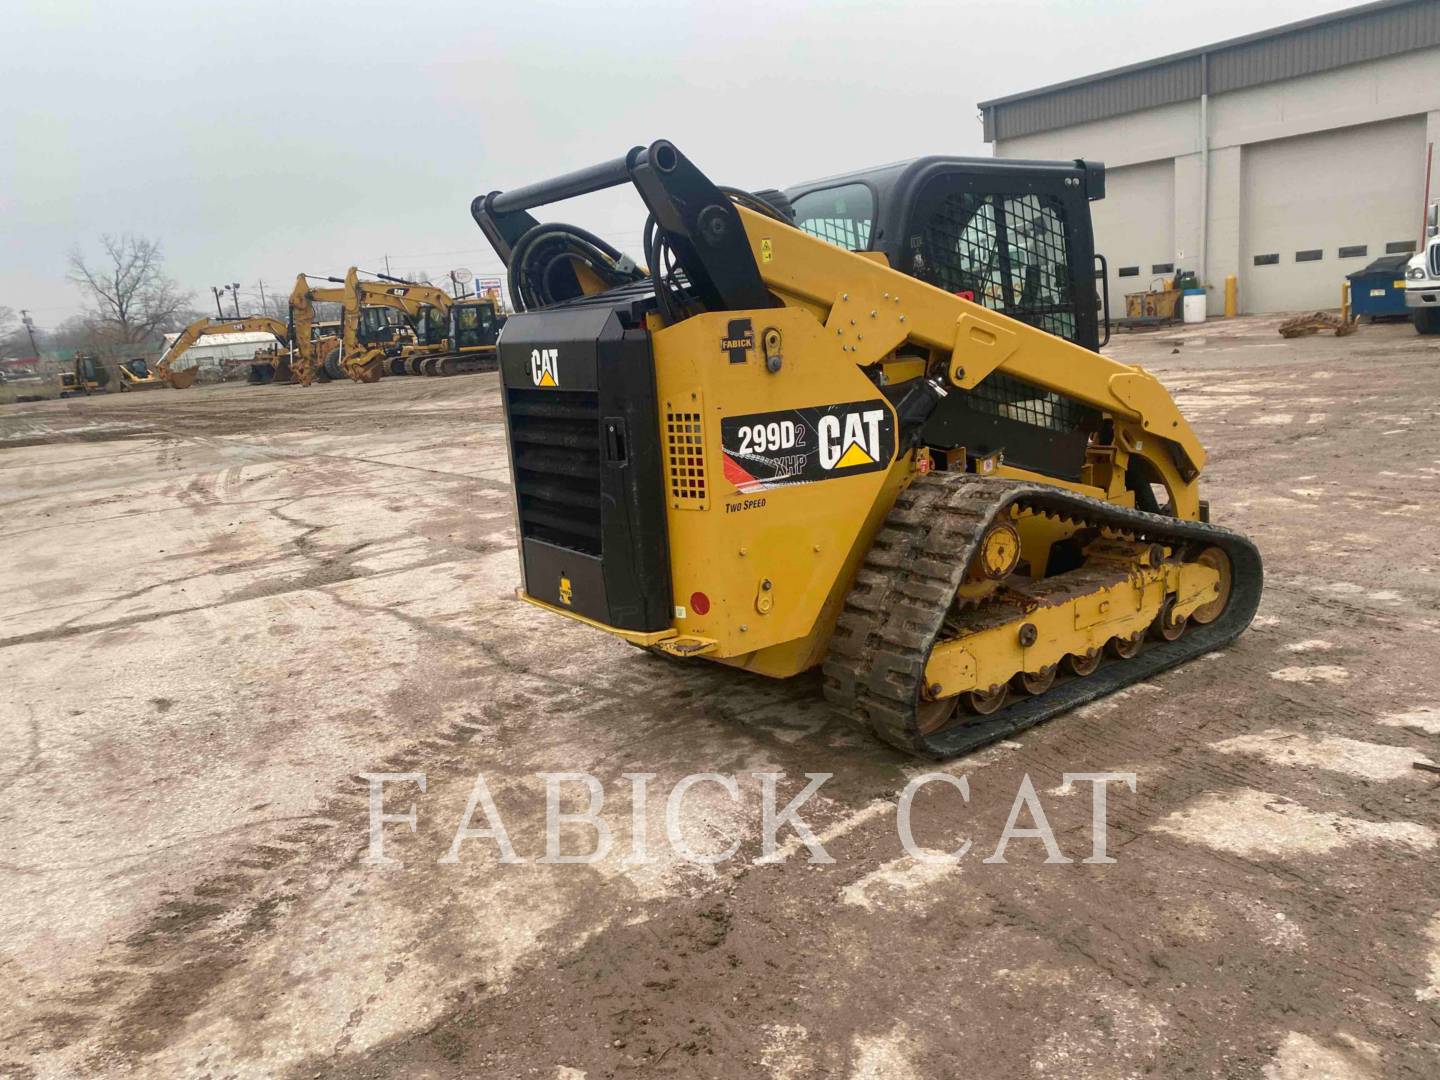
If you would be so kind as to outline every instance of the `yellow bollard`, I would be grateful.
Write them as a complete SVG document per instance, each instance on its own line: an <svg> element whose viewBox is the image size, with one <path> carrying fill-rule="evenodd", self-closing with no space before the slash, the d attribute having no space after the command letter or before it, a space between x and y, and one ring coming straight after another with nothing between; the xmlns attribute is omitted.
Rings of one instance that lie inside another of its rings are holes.
<svg viewBox="0 0 1440 1080"><path fill-rule="evenodd" d="M1238 281L1236 275L1229 275L1225 278L1224 291L1224 317L1231 318L1236 317L1238 310Z"/></svg>

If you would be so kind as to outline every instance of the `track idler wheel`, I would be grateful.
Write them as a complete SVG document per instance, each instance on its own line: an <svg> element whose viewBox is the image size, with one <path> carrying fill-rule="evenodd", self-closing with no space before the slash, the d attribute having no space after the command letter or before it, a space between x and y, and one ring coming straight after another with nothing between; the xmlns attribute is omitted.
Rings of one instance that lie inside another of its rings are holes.
<svg viewBox="0 0 1440 1080"><path fill-rule="evenodd" d="M402 376L406 374L406 359L397 357L388 360L386 366L388 374L394 376Z"/></svg>
<svg viewBox="0 0 1440 1080"><path fill-rule="evenodd" d="M1085 654L1068 654L1063 661L1065 667L1069 673L1078 677L1085 677L1091 675L1099 666L1102 654L1100 649L1091 649Z"/></svg>
<svg viewBox="0 0 1440 1080"><path fill-rule="evenodd" d="M1196 559L1196 563L1215 569L1219 575L1219 591L1217 597L1191 612L1190 618L1199 625L1205 625L1214 621L1224 610L1230 598L1233 577L1230 559L1220 548L1212 546L1204 550Z"/></svg>

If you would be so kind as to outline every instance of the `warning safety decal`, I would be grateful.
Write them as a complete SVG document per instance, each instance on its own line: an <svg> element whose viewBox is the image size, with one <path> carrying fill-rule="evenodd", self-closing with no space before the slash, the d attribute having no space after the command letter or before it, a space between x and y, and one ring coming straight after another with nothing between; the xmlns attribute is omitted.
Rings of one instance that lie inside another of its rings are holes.
<svg viewBox="0 0 1440 1080"><path fill-rule="evenodd" d="M721 427L725 477L742 493L862 474L887 468L895 455L894 416L884 399L787 410L723 418Z"/></svg>

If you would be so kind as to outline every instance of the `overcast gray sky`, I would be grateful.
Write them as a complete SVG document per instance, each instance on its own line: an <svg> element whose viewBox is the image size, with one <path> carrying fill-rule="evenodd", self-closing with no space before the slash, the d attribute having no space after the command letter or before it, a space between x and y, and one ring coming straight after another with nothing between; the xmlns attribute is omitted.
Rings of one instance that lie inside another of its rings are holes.
<svg viewBox="0 0 1440 1080"><path fill-rule="evenodd" d="M1137 0L962 0L909 2L776 0L706 3L672 0L427 3L315 0L164 3L157 0L4 0L6 57L0 68L0 305L27 309L47 329L78 309L79 297L65 279L65 253L76 243L94 252L98 233L131 231L162 240L170 273L209 307L209 285L234 281L286 292L298 271L339 274L352 263L374 270L388 253L396 271L499 270L467 210L473 194L517 185L616 156L636 144L669 137L717 182L763 188L926 153L986 154L975 102L1351 6L1324 0L1212 0L1190 5ZM642 213L610 194L550 214L590 227L637 256Z"/></svg>

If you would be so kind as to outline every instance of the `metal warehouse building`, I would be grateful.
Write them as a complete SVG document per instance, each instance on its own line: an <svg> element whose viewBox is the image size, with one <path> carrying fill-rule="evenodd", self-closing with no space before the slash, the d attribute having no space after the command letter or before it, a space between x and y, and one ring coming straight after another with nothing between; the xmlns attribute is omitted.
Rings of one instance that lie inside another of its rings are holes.
<svg viewBox="0 0 1440 1080"><path fill-rule="evenodd" d="M1411 250L1421 236L1428 153L1433 160L1432 201L1440 184L1440 0L1386 0L1080 79L981 103L986 140L1000 157L1102 160L1108 168L1107 198L1093 206L1097 249L1108 258L1112 309L1173 268L1195 269L1210 286L1210 313L1222 311L1224 278L1238 275L1241 312L1271 312L1337 306L1343 277L1381 255Z"/></svg>

